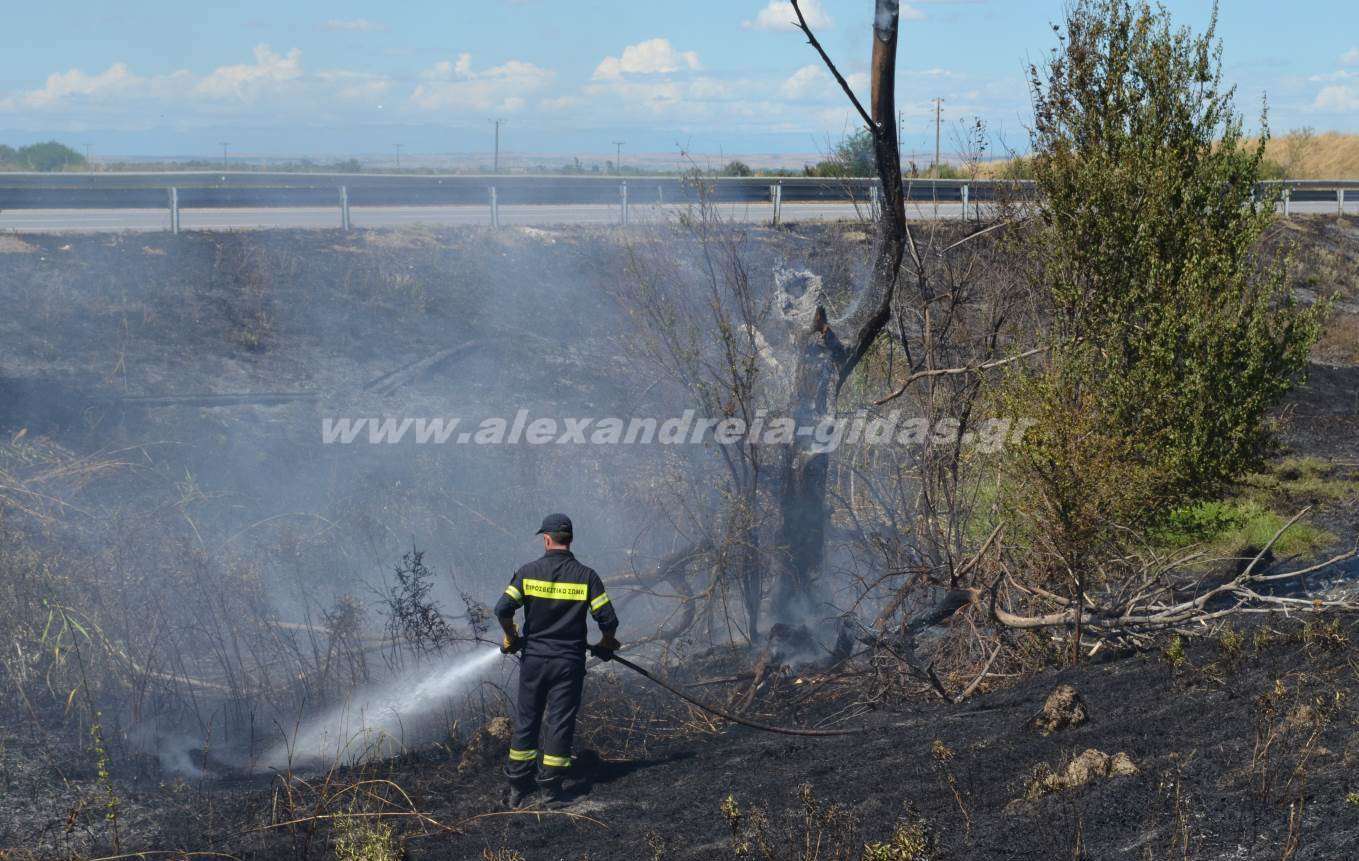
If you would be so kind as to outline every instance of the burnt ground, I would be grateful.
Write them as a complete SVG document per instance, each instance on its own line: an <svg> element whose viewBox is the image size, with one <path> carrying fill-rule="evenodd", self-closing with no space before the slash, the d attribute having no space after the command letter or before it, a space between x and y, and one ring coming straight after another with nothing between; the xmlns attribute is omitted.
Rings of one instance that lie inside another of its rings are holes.
<svg viewBox="0 0 1359 861"><path fill-rule="evenodd" d="M1296 841L1295 859L1349 859L1359 836L1359 735L1355 731L1359 685L1351 623L1340 627L1287 625L1245 630L1242 645L1207 641L1188 648L1183 658L1146 654L1040 675L958 705L929 704L878 710L840 724L865 727L861 735L821 739L776 736L739 728L677 731L631 754L586 766L567 806L553 813L476 816L501 811L498 761L458 774L459 749L428 748L374 770L341 772L329 778L337 784L381 778L400 784L423 813L462 832L424 835L397 819L409 859L479 859L484 851L513 850L526 859L690 859L739 857L720 807L730 794L750 822L752 807L765 810L775 858L859 858L863 842L887 840L900 820L915 822L938 841L933 859L1149 858L1278 859L1291 839ZM118 780L125 849L207 849L247 858L323 857L331 834L324 825L248 833L278 820L282 781L264 777L163 783ZM1138 772L1025 800L1028 787L1045 766L1059 772L1070 758L1090 748L1130 757ZM1026 725L1059 683L1074 685L1089 705L1090 721L1044 738ZM0 845L20 846L35 833L61 834L66 813L55 805L22 821L12 817L25 781L9 775ZM674 709L628 679L618 691L595 671L589 687L595 711L602 695L630 698L654 716ZM824 831L822 854L804 856L794 849L808 831L797 787L808 783L818 803L842 810L814 815L812 832ZM602 721L597 714L583 726L599 731Z"/></svg>
<svg viewBox="0 0 1359 861"><path fill-rule="evenodd" d="M808 724L840 714L837 724L866 727L862 735L822 739L782 737L701 721L637 679L593 671L581 748L598 760L566 809L546 814L500 815L498 763L458 772L466 735L369 769L295 776L291 806L281 776L216 773L201 779L178 778L151 757L119 756L103 781L88 743L36 730L24 703L0 703L0 857L76 857L144 851L212 851L243 858L332 857L333 826L325 820L275 828L272 824L352 809L344 789L362 780L392 781L421 812L459 832L445 833L396 817L392 840L412 858L643 859L738 857L721 805L730 795L743 814L743 840L775 846L778 858L799 858L809 821L797 788L806 783L822 807L809 818L825 849L816 858L861 858L864 843L888 839L901 821L935 836L939 858L1345 859L1359 842L1359 712L1353 623L1338 631L1277 621L1241 630L1241 639L1190 644L1183 653L1125 656L1024 679L1010 679L956 707L919 699L862 706L863 689L806 672L806 684L825 690L800 711L771 705L794 697L767 696L754 709L776 722ZM510 384L548 399L539 374L486 353L380 400L360 384L436 350L490 334L501 345L546 337L561 361L593 366L600 376L572 400L611 404L631 377L588 340L535 326L534 309L557 300L539 274L554 266L582 289L600 287L590 231L509 236L478 233L344 235L284 230L257 244L246 234L167 237L25 237L0 257L0 376L0 430L52 434L79 451L167 434L198 438L166 471L189 467L251 501L237 516L246 521L296 504L261 492L257 477L288 466L302 448L278 428L313 428L318 408L303 403L251 408L262 430L209 433L228 424L217 408L124 408L91 417L99 398L255 391L316 392L327 407L365 413L420 410L455 376L481 404ZM1321 296L1334 284L1341 294L1309 379L1281 414L1286 454L1319 457L1351 472L1359 466L1359 234L1351 222L1301 218L1285 228L1284 239L1304 243L1299 286ZM1024 800L1037 771L1058 770L1087 748L1128 755L1139 771ZM1062 681L1076 686L1091 707L1090 724L1045 738L1025 728L1049 692ZM815 232L756 235L763 265L826 254ZM1345 541L1357 532L1359 498L1324 499L1313 519ZM576 333L618 325L604 305L572 308ZM221 468L252 454L270 440L256 473ZM723 703L737 688L705 684L695 692ZM677 680L707 679L712 673L688 666ZM517 296L511 315L487 299Z"/></svg>
<svg viewBox="0 0 1359 861"><path fill-rule="evenodd" d="M658 747L642 762L613 766L569 809L589 814L607 827L522 816L482 825L466 836L412 847L412 857L468 858L485 846L517 848L527 858L631 859L652 857L683 858L730 857L733 841L719 808L729 793L742 807L763 806L776 818L788 809L803 816L795 788L807 782L822 803L843 805L865 825L861 839L886 840L910 804L940 839L940 858L1278 858L1289 833L1289 803L1303 798L1298 859L1346 859L1359 839L1359 804L1346 796L1358 789L1359 742L1352 707L1359 683L1350 649L1315 636L1247 647L1235 660L1212 643L1193 650L1178 668L1159 656L1140 656L1041 676L959 706L924 705L898 712L880 712L855 722L870 728L862 735L829 739L782 738L739 729ZM1140 771L1028 801L1022 800L1035 768L1060 766L1087 748L1127 753ZM1087 725L1043 739L1025 726L1059 682L1076 686L1094 715ZM1257 739L1292 721L1267 756L1255 754ZM489 795L495 783L481 775L473 792ZM476 808L465 803L447 805L455 817L472 813ZM461 794L452 782L441 794ZM1316 731L1309 759L1303 750Z"/></svg>

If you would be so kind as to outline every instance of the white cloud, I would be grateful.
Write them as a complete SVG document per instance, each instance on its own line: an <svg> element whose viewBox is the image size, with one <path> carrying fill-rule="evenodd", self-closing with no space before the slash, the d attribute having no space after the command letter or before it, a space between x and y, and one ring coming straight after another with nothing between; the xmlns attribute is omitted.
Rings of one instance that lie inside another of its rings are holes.
<svg viewBox="0 0 1359 861"><path fill-rule="evenodd" d="M824 85L828 77L825 71L820 66L808 64L800 68L785 81L780 88L780 94L783 98L791 100L799 100L805 98L813 89L818 89Z"/></svg>
<svg viewBox="0 0 1359 861"><path fill-rule="evenodd" d="M742 26L747 29L754 29L772 31L791 31L797 29L797 16L790 2L786 0L772 0L751 20L744 21ZM803 0L800 5L808 25L813 28L825 29L833 26L833 21L825 11L819 0Z"/></svg>
<svg viewBox="0 0 1359 861"><path fill-rule="evenodd" d="M280 54L262 43L255 48L253 62L219 67L200 77L184 69L163 75L144 77L136 74L123 62L116 62L103 72L91 75L77 68L51 75L40 89L13 94L0 100L0 108L13 110L21 108L54 112L79 110L83 112L116 113L139 101L180 102L191 108L193 104L231 103L246 104L284 96L304 86L300 51L295 48L284 54ZM351 88L356 81L338 73L325 73L317 78L321 83L342 81L343 89Z"/></svg>
<svg viewBox="0 0 1359 861"><path fill-rule="evenodd" d="M728 82L708 77L702 77L694 80L688 84L686 97L702 101L714 101L731 99L737 91Z"/></svg>
<svg viewBox="0 0 1359 861"><path fill-rule="evenodd" d="M919 20L923 20L927 17L924 11L916 8L909 4L903 2L900 6L900 19L906 21Z"/></svg>
<svg viewBox="0 0 1359 861"><path fill-rule="evenodd" d="M1314 110L1330 113L1359 113L1359 83L1350 83L1359 80L1359 72L1346 69L1339 69L1333 72L1312 75L1308 78L1309 82L1327 84L1317 93L1313 106ZM1340 64L1345 65L1359 65L1359 46L1340 56Z"/></svg>
<svg viewBox="0 0 1359 861"><path fill-rule="evenodd" d="M456 61L438 61L432 67L421 72L420 77L427 80L453 80L458 78L471 76L472 54L464 52L457 57Z"/></svg>
<svg viewBox="0 0 1359 861"><path fill-rule="evenodd" d="M43 87L6 100L10 103L21 104L31 108L43 108L57 105L75 97L116 98L142 89L146 84L145 80L133 74L125 63L117 62L100 74L90 75L78 69L71 69L63 73L54 73L48 77Z"/></svg>
<svg viewBox="0 0 1359 861"><path fill-rule="evenodd" d="M683 100L683 85L673 81L639 81L617 80L606 84L596 84L587 86L584 91L585 95L592 98L605 97L626 109L639 108L652 113L663 113L681 105Z"/></svg>
<svg viewBox="0 0 1359 861"><path fill-rule="evenodd" d="M742 97L756 89L751 82L726 80L702 76L684 80L664 79L622 79L588 84L581 94L607 110L621 111L625 115L647 114L649 119L662 118L667 122L712 121L731 114L743 104Z"/></svg>
<svg viewBox="0 0 1359 861"><path fill-rule="evenodd" d="M369 101L386 95L392 88L392 81L384 76L367 73L342 70L329 70L318 73L317 79L333 92L335 98L348 101Z"/></svg>
<svg viewBox="0 0 1359 861"><path fill-rule="evenodd" d="M471 117L512 116L522 125L526 112L542 118L542 129L647 127L674 134L675 140L725 139L741 134L839 135L860 122L834 79L813 57L777 73L726 74L704 71L698 54L662 37L620 48L598 65L592 78L576 86L560 86L559 75L526 59L489 62L455 47L408 78L364 70L368 65L317 70L308 66L299 50L261 45L238 63L149 75L120 62L103 69L66 69L27 89L0 94L0 125L44 132L84 128L214 127L226 123L265 128L296 128L300 122L319 128L363 128L378 123L461 125ZM925 94L946 96L950 116L996 116L1025 103L1022 80L1008 91L992 93L980 78L943 69L900 68L902 109L915 126L933 128ZM1354 110L1356 79L1338 77L1310 84L1305 100L1316 97L1319 106L1329 111ZM861 72L848 75L852 89L866 96L868 77ZM824 15L823 2L803 4L817 16ZM1315 91L1335 82L1351 88L1327 90L1319 98ZM746 0L751 13L766 5L766 0ZM934 12L938 7L913 0L912 5Z"/></svg>
<svg viewBox="0 0 1359 861"><path fill-rule="evenodd" d="M300 116L335 118L358 110L364 116L391 97L399 84L387 75L348 69L305 70L300 49L280 52L263 43L255 48L250 62L220 66L201 74L183 70L156 76L138 76L124 63L116 63L97 75L76 69L52 75L41 88L0 96L0 112L21 117L26 124L51 123L63 117L68 125L88 125L95 117L119 125L136 124L172 111L178 123L219 122L223 116L243 116L286 124ZM525 109L533 97L544 94L555 76L551 71L518 59L485 69L474 68L472 55L465 53L435 64L421 73L419 82L399 95L403 109L416 112L457 110L518 112Z"/></svg>
<svg viewBox="0 0 1359 861"><path fill-rule="evenodd" d="M1350 86L1335 84L1322 89L1316 97L1315 108L1321 111L1339 113L1359 112L1359 86Z"/></svg>
<svg viewBox="0 0 1359 861"><path fill-rule="evenodd" d="M384 32L389 29L384 23L362 18L356 19L331 19L322 24L322 29L334 32Z"/></svg>
<svg viewBox="0 0 1359 861"><path fill-rule="evenodd" d="M904 69L899 71L899 75L910 79L947 80L960 80L967 76L954 71L939 67L933 67L926 69Z"/></svg>
<svg viewBox="0 0 1359 861"><path fill-rule="evenodd" d="M785 100L797 102L816 101L838 101L844 99L843 91L822 65L809 64L800 68L782 83L778 90L779 97ZM846 81L856 93L866 90L869 83L868 75L864 73L852 73L846 76Z"/></svg>
<svg viewBox="0 0 1359 861"><path fill-rule="evenodd" d="M306 75L300 51L295 48L282 55L263 43L254 49L252 62L222 66L200 75L184 69L150 77L138 75L122 61L95 75L76 69L51 75L41 88L0 96L0 112L17 113L25 125L36 126L64 116L68 125L88 126L95 118L121 126L133 125L172 110L177 121L190 126L198 119L217 118L232 113L265 116L271 110L279 118L294 118L301 109L324 114L385 95L394 84L384 75L345 70L323 70Z"/></svg>
<svg viewBox="0 0 1359 861"><path fill-rule="evenodd" d="M625 48L620 57L606 57L595 70L593 78L597 80L615 80L629 74L669 74L683 69L698 70L701 66L698 55L694 51L678 52L666 38L654 38Z"/></svg>
<svg viewBox="0 0 1359 861"><path fill-rule="evenodd" d="M544 111L555 112L574 110L581 106L582 102L580 98L573 96L561 96L559 97L548 98L539 102L539 108Z"/></svg>
<svg viewBox="0 0 1359 861"><path fill-rule="evenodd" d="M478 71L473 68L471 54L463 53L454 61L441 61L420 74L423 80L410 95L410 104L419 110L434 111L457 109L514 113L526 107L525 97L545 89L555 77L554 72L523 61L511 60L501 65Z"/></svg>
<svg viewBox="0 0 1359 861"><path fill-rule="evenodd" d="M277 90L280 85L295 81L302 76L301 51L295 47L285 55L278 54L267 45L261 44L254 49L255 63L219 67L199 82L194 89L196 94L210 98L250 102Z"/></svg>

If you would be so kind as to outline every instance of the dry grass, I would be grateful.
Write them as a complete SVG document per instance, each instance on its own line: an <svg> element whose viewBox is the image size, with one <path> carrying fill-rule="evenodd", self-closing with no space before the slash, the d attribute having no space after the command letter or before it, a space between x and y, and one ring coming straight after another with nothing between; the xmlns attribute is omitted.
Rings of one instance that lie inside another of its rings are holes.
<svg viewBox="0 0 1359 861"><path fill-rule="evenodd" d="M1281 167L1288 179L1359 179L1359 135L1330 132L1315 134L1305 130L1299 130L1271 139L1266 146L1266 158Z"/></svg>
<svg viewBox="0 0 1359 861"><path fill-rule="evenodd" d="M37 251L37 247L26 242L16 237L10 236L0 235L0 254L23 253L33 253Z"/></svg>
<svg viewBox="0 0 1359 861"><path fill-rule="evenodd" d="M1266 146L1267 169L1281 178L1296 179L1359 179L1359 134L1347 134L1336 132L1316 133L1307 129L1301 129L1269 139ZM984 179L1013 178L1027 176L1023 169L1023 159L1002 159L978 164L978 177Z"/></svg>
<svg viewBox="0 0 1359 861"><path fill-rule="evenodd" d="M1338 365L1348 365L1359 364L1359 316L1351 314L1335 314L1328 322L1322 336L1314 348L1313 355L1317 360Z"/></svg>

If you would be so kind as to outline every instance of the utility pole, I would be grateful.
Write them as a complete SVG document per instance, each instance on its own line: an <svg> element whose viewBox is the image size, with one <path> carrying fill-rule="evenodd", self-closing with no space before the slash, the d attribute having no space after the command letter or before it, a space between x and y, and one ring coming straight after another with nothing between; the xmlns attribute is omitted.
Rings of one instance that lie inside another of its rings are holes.
<svg viewBox="0 0 1359 861"><path fill-rule="evenodd" d="M224 170L228 169L228 152L229 142L220 142L223 151L222 160Z"/></svg>
<svg viewBox="0 0 1359 861"><path fill-rule="evenodd" d="M505 120L497 118L493 120L495 128L494 168L492 173L499 174L500 170L500 129Z"/></svg>
<svg viewBox="0 0 1359 861"><path fill-rule="evenodd" d="M621 141L615 141L613 142L616 147L616 153L615 170L616 174L621 175L621 148L627 142Z"/></svg>
<svg viewBox="0 0 1359 861"><path fill-rule="evenodd" d="M936 107L936 141L935 154L933 168L934 177L939 178L941 171L941 136L942 98L937 98L933 100Z"/></svg>
<svg viewBox="0 0 1359 861"><path fill-rule="evenodd" d="M400 159L401 155L401 151L403 144L398 143L394 145L395 147L396 160L395 167L399 172L401 165Z"/></svg>

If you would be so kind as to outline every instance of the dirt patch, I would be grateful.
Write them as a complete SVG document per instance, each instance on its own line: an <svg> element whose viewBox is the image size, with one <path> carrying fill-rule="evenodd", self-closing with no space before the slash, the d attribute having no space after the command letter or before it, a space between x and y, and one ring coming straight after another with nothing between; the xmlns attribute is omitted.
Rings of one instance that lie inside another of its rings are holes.
<svg viewBox="0 0 1359 861"><path fill-rule="evenodd" d="M34 253L40 250L35 246L30 244L16 237L7 235L0 235L0 254L23 254Z"/></svg>

